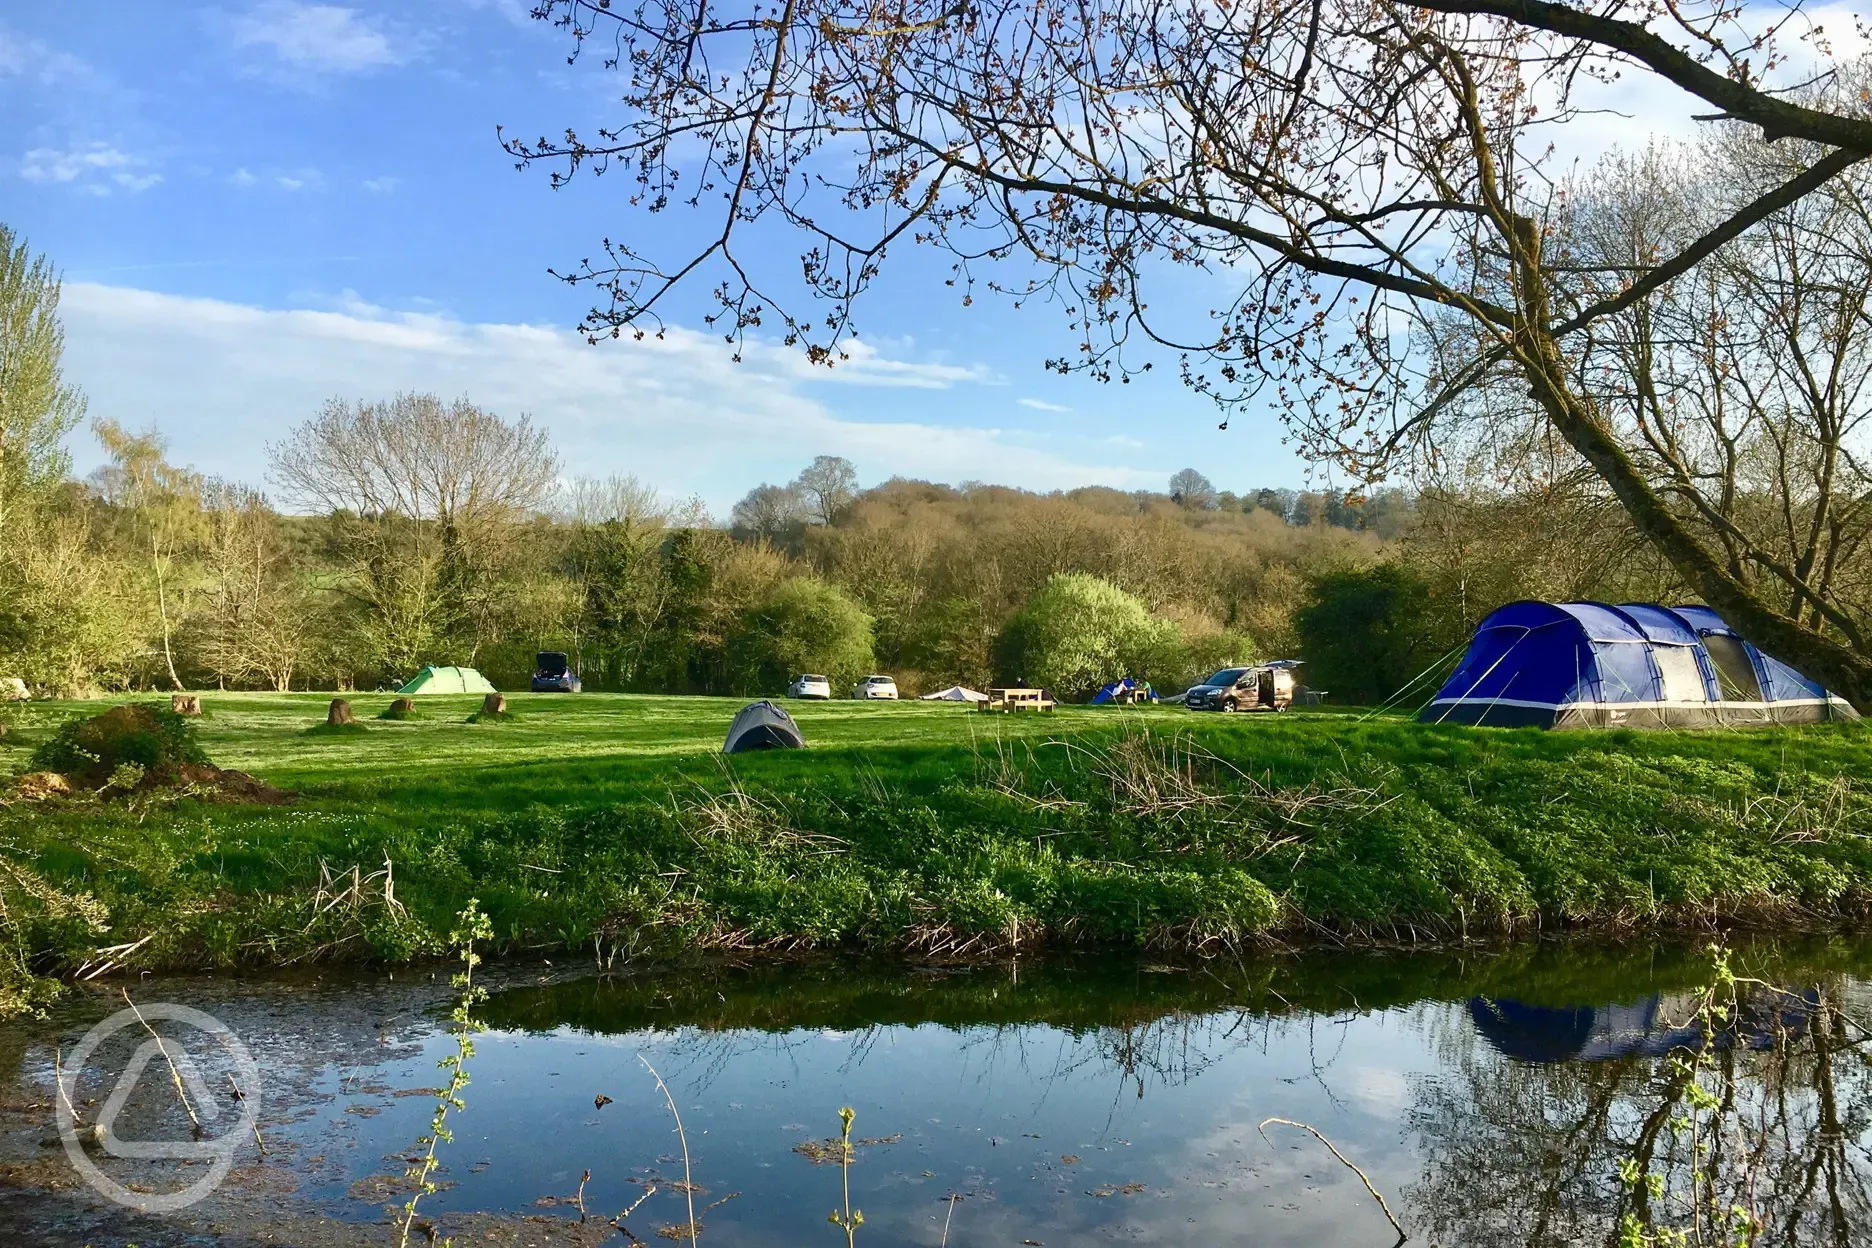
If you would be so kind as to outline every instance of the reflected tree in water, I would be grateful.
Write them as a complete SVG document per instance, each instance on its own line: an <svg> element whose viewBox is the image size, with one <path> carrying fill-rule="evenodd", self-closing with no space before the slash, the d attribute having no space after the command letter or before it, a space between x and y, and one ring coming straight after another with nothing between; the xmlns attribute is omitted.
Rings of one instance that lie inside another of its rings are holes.
<svg viewBox="0 0 1872 1248"><path fill-rule="evenodd" d="M1840 980L1793 995L1758 982L1729 980L1720 959L1718 985L1688 1007L1692 1041L1662 1056L1638 1044L1606 1059L1529 1060L1503 1054L1476 1030L1446 1031L1440 1038L1448 1071L1417 1082L1407 1123L1425 1159L1421 1180L1406 1191L1416 1231L1443 1245L1849 1245L1872 1237L1872 1083L1865 1004Z"/></svg>

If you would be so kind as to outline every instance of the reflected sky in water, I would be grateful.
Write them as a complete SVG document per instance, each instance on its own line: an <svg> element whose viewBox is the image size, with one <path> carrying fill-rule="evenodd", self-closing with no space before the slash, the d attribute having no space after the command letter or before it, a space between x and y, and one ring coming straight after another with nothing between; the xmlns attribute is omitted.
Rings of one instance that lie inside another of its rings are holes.
<svg viewBox="0 0 1872 1248"><path fill-rule="evenodd" d="M1486 1245L1609 1242L1632 1201L1617 1180L1619 1160L1636 1152L1668 1179L1685 1078L1670 1052L1702 1039L1694 1014L1709 960L1699 950L1551 945L1496 953L1326 955L1179 968L1111 958L933 974L871 963L822 963L511 983L493 996L440 1192L425 1203L444 1225L479 1212L563 1219L586 1168L585 1207L609 1216L659 1188L625 1223L640 1238L687 1217L674 1124L640 1055L661 1071L685 1119L706 1244L837 1244L841 1171L796 1149L837 1135L840 1105L856 1109L852 1204L865 1213L857 1244L936 1244L973 1245L1104 1243L1390 1244L1396 1236L1358 1178L1306 1132L1261 1121L1278 1116L1312 1124L1363 1168L1419 1242ZM213 1010L255 1043L269 1079L268 1134L280 1143L279 1218L310 1211L365 1222L379 1217L390 1192L374 1183L424 1130L432 1103L407 1091L430 1083L443 1053L438 988L329 980L314 984L175 981L175 998ZM1708 1076L1774 1147L1738 1148L1734 1180L1752 1183L1769 1243L1841 1243L1872 1236L1865 1198L1872 1091L1862 1049L1867 947L1832 942L1743 949L1737 965L1797 994L1774 998L1709 1047ZM16 1030L17 1078L28 1087L90 1019L77 1007L54 1027Z"/></svg>

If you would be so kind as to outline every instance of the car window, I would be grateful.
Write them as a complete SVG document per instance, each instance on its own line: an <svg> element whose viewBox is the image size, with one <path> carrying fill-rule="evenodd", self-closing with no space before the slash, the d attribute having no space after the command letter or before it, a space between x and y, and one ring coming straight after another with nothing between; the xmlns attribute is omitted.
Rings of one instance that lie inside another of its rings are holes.
<svg viewBox="0 0 1872 1248"><path fill-rule="evenodd" d="M1249 669L1245 668L1231 668L1219 670L1204 683L1214 686L1223 686L1235 684Z"/></svg>

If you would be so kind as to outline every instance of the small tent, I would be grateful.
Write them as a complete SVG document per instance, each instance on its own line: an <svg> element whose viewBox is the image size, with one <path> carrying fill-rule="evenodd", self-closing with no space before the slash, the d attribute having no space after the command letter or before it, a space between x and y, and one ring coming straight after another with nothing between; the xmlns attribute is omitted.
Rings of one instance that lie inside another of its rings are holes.
<svg viewBox="0 0 1872 1248"><path fill-rule="evenodd" d="M939 691L921 695L921 700L936 700L975 703L981 703L989 700L989 695L959 685L955 685Z"/></svg>
<svg viewBox="0 0 1872 1248"><path fill-rule="evenodd" d="M498 691L473 667L439 666L430 665L425 667L404 686L396 691L401 695L430 694L486 694Z"/></svg>
<svg viewBox="0 0 1872 1248"><path fill-rule="evenodd" d="M763 700L752 703L742 709L731 723L722 752L728 754L770 749L802 749L805 743L796 723L786 710L771 702Z"/></svg>
<svg viewBox="0 0 1872 1248"><path fill-rule="evenodd" d="M1669 608L1648 604L1551 603L1527 601L1505 605L1482 621L1459 667L1418 717L1427 722L1559 728L1673 728L1858 719L1850 704L1741 638L1707 606Z"/></svg>
<svg viewBox="0 0 1872 1248"><path fill-rule="evenodd" d="M1158 696L1149 683L1126 677L1106 684L1091 700L1091 705L1114 704L1133 704L1147 701L1158 702Z"/></svg>

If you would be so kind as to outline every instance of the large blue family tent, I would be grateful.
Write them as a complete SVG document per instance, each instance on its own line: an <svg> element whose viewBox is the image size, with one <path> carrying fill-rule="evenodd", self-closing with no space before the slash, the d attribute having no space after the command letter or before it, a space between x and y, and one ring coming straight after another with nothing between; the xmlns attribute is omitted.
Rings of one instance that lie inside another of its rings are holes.
<svg viewBox="0 0 1872 1248"><path fill-rule="evenodd" d="M1859 718L1850 704L1743 639L1708 607L1523 601L1502 607L1482 621L1460 666L1418 717L1422 721L1494 726L1533 726L1553 728L1671 728L1807 722Z"/></svg>

